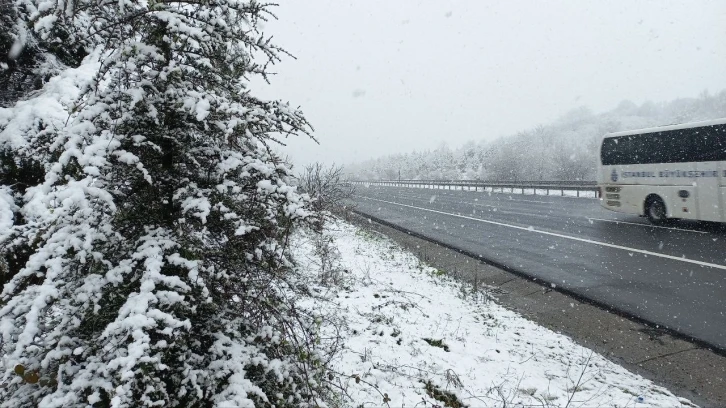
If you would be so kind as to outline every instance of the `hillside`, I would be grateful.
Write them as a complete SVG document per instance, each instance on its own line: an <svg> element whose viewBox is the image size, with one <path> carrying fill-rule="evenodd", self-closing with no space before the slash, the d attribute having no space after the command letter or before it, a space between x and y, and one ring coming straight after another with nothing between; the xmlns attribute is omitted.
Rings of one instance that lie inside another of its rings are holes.
<svg viewBox="0 0 726 408"><path fill-rule="evenodd" d="M398 179L474 179L504 181L543 180L593 180L594 176L598 140L604 133L625 130L726 117L726 89L714 95L704 92L696 98L684 98L662 103L647 102L638 105L630 101L623 101L614 109L603 113L595 114L585 107L572 110L550 124L542 125L491 141L471 141L456 149L449 148L444 140L439 148L432 151L415 151L387 156L346 166L350 178L359 180Z"/></svg>

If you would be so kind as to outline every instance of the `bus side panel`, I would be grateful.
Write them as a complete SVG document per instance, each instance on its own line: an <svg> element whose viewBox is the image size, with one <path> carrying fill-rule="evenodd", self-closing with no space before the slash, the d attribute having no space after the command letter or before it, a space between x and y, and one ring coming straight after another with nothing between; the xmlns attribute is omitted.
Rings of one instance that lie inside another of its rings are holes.
<svg viewBox="0 0 726 408"><path fill-rule="evenodd" d="M667 214L668 218L693 219L698 219L695 195L696 190L694 186L665 186L643 185L624 185L621 190L623 199L619 211L632 214L645 215L645 202L649 195L655 194L662 198L666 206ZM689 196L685 198L680 197L679 192L683 190L687 191Z"/></svg>
<svg viewBox="0 0 726 408"><path fill-rule="evenodd" d="M621 211L626 213L633 214L643 215L643 202L649 191L648 187L636 185L623 185L621 188Z"/></svg>
<svg viewBox="0 0 726 408"><path fill-rule="evenodd" d="M601 199L601 205L610 210L631 214L645 215L645 201L650 194L655 194L662 198L666 206L668 218L698 219L699 213L697 202L695 183L697 179L688 177L679 176L672 171L680 171L682 175L687 172L696 170L696 163L679 163L675 164L645 164L610 166L600 166L598 174L598 182L602 187L613 186L621 188L619 206L608 206L608 199ZM688 197L680 197L679 192L684 190L688 193ZM661 171L669 171L664 175Z"/></svg>
<svg viewBox="0 0 726 408"><path fill-rule="evenodd" d="M697 186L698 219L706 221L722 222L723 203L719 186L721 173L720 162L712 161L714 162L701 162L697 163L697 169L705 176L695 179Z"/></svg>
<svg viewBox="0 0 726 408"><path fill-rule="evenodd" d="M700 215L697 204L696 187L692 185L683 185L679 186L674 186L664 187L667 189L662 196L665 202L667 211L667 216L670 218L674 218L695 220L699 219ZM683 197L681 193L685 191L687 193L687 197Z"/></svg>

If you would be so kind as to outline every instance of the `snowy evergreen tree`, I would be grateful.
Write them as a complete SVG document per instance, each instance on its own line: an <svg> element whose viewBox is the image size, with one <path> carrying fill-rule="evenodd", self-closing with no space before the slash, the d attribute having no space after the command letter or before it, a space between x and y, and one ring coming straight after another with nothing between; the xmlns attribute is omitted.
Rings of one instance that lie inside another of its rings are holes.
<svg viewBox="0 0 726 408"><path fill-rule="evenodd" d="M4 285L0 307L0 347L4 357L0 407L147 406L211 407L300 406L317 404L323 368L315 351L315 316L303 316L289 299L291 289L286 239L294 222L305 216L304 199L290 186L291 170L269 148L276 135L307 134L309 127L302 114L285 103L256 99L247 87L250 75L261 75L285 53L260 32L259 21L272 16L265 5L252 0L146 1L142 0L54 2L43 0L17 0L7 7L14 17L1 22L11 30L0 39L10 54L3 59L4 78L9 78L11 68L25 61L25 70L39 75L40 80L6 98L12 103L0 110L0 254L14 267L11 280Z"/></svg>
<svg viewBox="0 0 726 408"><path fill-rule="evenodd" d="M69 33L63 29L63 25L57 25L48 30L46 35L40 36L28 26L27 21L39 21L36 7L32 5L3 0L0 4L0 107L8 106L30 92L39 90L52 75L57 74L63 65L77 66L87 54L83 46L69 42Z"/></svg>

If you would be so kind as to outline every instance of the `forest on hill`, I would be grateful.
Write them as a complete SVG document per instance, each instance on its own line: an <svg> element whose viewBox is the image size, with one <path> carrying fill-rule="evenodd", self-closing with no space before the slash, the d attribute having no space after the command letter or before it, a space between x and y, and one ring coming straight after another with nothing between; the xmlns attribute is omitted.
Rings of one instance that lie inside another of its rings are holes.
<svg viewBox="0 0 726 408"><path fill-rule="evenodd" d="M551 123L520 131L515 134L489 141L470 141L462 146L452 149L443 141L437 149L430 151L414 151L394 154L346 166L348 178L355 180L416 179L472 179L492 181L583 180L594 180L595 174L597 148L600 139L605 133L626 130L705 120L726 117L726 89L713 95L705 91L695 98L681 98L663 103L647 102L639 105L627 100L623 101L614 109L601 113L594 113L584 106L570 111Z"/></svg>

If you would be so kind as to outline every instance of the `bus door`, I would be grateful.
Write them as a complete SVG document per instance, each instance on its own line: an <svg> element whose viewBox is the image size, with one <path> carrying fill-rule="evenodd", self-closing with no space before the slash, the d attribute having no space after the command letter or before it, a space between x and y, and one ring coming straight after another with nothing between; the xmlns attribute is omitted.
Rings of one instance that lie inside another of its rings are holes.
<svg viewBox="0 0 726 408"><path fill-rule="evenodd" d="M720 185L720 170L719 162L701 162L697 164L696 168L700 173L700 177L695 179L697 184L696 193L696 201L698 208L698 219L706 221L714 221L719 222L724 221L722 216L723 212L723 203L721 202Z"/></svg>

